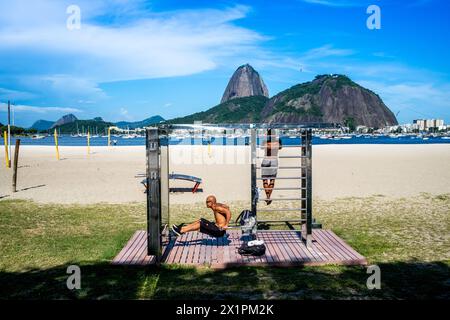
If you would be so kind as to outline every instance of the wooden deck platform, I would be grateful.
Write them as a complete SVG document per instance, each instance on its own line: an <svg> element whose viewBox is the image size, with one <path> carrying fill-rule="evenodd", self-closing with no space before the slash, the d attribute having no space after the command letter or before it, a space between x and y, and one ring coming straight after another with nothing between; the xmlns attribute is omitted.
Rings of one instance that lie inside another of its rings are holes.
<svg viewBox="0 0 450 320"><path fill-rule="evenodd" d="M368 261L330 230L314 229L312 236L313 240L311 246L306 247L302 241L299 232L293 231L268 232L258 231L258 239L264 240L266 247L266 254L260 257L241 256L236 249L242 244L240 230L229 230L226 236L218 239L196 232L188 233L177 238L166 246L162 263L173 264L181 264L197 266L208 266L214 268L224 268L234 266L292 266L333 264L346 265L366 265ZM155 257L146 255L146 231L137 231L111 263L122 265L148 265L156 263Z"/></svg>
<svg viewBox="0 0 450 320"><path fill-rule="evenodd" d="M156 262L155 256L147 256L147 235L146 231L136 231L127 243L115 258L113 259L112 264L121 265L148 265L155 264Z"/></svg>

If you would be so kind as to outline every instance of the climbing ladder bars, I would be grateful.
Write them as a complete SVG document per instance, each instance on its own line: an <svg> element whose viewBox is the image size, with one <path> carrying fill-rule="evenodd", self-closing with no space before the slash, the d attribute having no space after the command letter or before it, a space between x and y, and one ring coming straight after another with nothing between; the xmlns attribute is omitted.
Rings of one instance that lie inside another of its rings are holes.
<svg viewBox="0 0 450 320"><path fill-rule="evenodd" d="M286 145L282 148L300 148L300 154L296 155L262 156L258 155L258 151L260 146L260 137L258 133L260 129L252 128L251 131L251 197L252 201L251 209L256 215L258 223L272 223L283 222L288 224L289 222L301 223L301 232L302 238L308 246L311 242L312 228L313 223L312 216L312 149L311 145L312 139L312 129L300 128L296 131L299 135L301 141L301 145ZM258 187L258 181L268 180L271 178L265 178L261 177L262 167L260 160L267 159L300 159L301 163L297 166L278 166L277 170L299 170L301 175L297 175L276 177L274 181L281 180L297 180L300 185L293 187L275 187L271 190L300 191L298 197L274 198L270 198L271 201L299 201L301 206L292 208L260 208L258 203L267 201L264 199L259 199L260 192L271 188ZM267 220L258 219L258 212L298 212L300 216L294 219L287 218L276 220L275 219ZM263 129L267 132L267 129ZM275 231L280 232L280 230Z"/></svg>

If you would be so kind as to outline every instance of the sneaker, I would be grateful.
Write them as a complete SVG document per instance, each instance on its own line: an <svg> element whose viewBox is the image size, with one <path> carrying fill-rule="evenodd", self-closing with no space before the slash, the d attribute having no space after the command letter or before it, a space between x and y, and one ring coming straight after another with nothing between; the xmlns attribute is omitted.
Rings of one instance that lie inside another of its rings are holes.
<svg viewBox="0 0 450 320"><path fill-rule="evenodd" d="M174 224L173 223L172 228L176 228L180 230L181 230L181 229L184 225L184 223L182 223L178 225Z"/></svg>
<svg viewBox="0 0 450 320"><path fill-rule="evenodd" d="M178 236L181 236L182 235L181 230L181 228L177 227L179 226L173 225L172 228L173 233Z"/></svg>

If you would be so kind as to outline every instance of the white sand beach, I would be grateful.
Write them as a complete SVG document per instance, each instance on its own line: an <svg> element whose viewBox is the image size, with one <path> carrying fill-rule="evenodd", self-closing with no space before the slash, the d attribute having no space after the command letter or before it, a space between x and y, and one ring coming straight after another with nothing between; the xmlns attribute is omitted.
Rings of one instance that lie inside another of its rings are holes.
<svg viewBox="0 0 450 320"><path fill-rule="evenodd" d="M0 154L2 161L0 168L0 199L29 199L43 203L72 204L144 202L146 198L139 174L145 173L145 146L91 147L91 154L87 155L86 147L60 147L61 160L57 162L54 147L44 146L21 146L20 151L17 192L13 194L11 190L12 170L5 167L3 147ZM450 193L450 144L418 145L313 145L313 197L326 200L342 197L360 197L374 195L381 195L393 197L410 197L421 193L440 194ZM202 178L202 193L193 194L189 192L171 194L171 203L190 203L203 202L207 194L215 194L220 201L250 200L250 171L248 146L213 146L210 150L205 146L173 146L170 150L171 165L170 172L192 175ZM192 187L194 183L178 181L170 185L174 187ZM276 186L298 185L298 181L288 181L277 180ZM299 159L280 159L280 165L295 165ZM297 175L294 170L280 171L278 176ZM283 154L295 153L296 149L282 149ZM289 193L284 192L276 197L292 197Z"/></svg>

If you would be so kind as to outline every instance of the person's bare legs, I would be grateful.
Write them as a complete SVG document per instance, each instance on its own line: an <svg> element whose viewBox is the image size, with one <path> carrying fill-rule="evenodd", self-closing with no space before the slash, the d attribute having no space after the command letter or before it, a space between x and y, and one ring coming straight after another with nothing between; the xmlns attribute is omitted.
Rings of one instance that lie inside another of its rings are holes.
<svg viewBox="0 0 450 320"><path fill-rule="evenodd" d="M269 188L268 198L270 198L273 191L273 189L275 185L275 179L270 179Z"/></svg>
<svg viewBox="0 0 450 320"><path fill-rule="evenodd" d="M182 227L180 231L183 233L195 231L199 231L200 229L200 220L198 220L188 225Z"/></svg>
<svg viewBox="0 0 450 320"><path fill-rule="evenodd" d="M267 198L271 197L269 195L269 184L267 179L263 179L263 187Z"/></svg>
<svg viewBox="0 0 450 320"><path fill-rule="evenodd" d="M271 195L273 190L272 190L274 186L275 181L274 179L270 179L270 183L268 179L264 179L263 181L263 185L266 195L267 199L265 200L267 205L270 205L272 202L272 200L270 200Z"/></svg>

